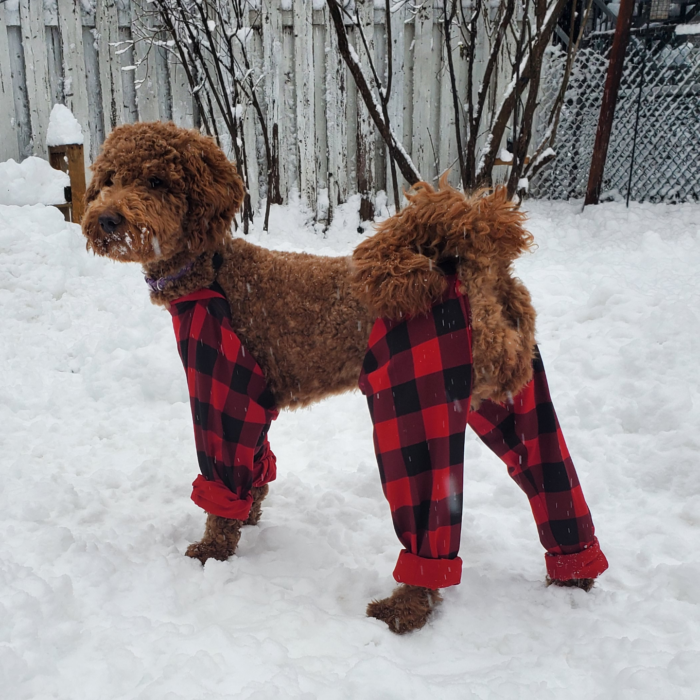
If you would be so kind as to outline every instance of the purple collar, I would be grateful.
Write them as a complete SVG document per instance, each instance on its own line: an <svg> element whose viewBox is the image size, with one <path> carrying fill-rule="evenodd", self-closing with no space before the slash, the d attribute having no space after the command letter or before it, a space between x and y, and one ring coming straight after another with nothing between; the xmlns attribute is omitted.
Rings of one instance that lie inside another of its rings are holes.
<svg viewBox="0 0 700 700"><path fill-rule="evenodd" d="M145 280L152 292L156 293L161 292L171 283L180 279L190 272L194 266L194 261L192 261L175 273L174 274L156 279L145 276Z"/></svg>

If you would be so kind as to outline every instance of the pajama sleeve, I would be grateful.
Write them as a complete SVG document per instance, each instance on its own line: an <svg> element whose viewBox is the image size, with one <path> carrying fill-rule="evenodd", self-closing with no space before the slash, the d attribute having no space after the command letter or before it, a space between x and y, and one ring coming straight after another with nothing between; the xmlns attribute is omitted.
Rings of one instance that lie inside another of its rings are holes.
<svg viewBox="0 0 700 700"><path fill-rule="evenodd" d="M228 305L224 297L212 290L201 290L173 302L171 310L180 355L186 374L193 420L197 455L201 473L193 483L192 500L209 513L228 518L246 520L252 503L251 488L274 480L276 473L276 461L267 441L267 433L271 422L277 416L272 395L267 387L262 371L231 328Z"/></svg>

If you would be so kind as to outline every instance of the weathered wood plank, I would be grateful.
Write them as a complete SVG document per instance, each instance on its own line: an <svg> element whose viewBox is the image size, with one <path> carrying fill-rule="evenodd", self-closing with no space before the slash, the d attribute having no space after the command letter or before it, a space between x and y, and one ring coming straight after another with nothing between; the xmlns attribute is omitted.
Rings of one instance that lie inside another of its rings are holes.
<svg viewBox="0 0 700 700"><path fill-rule="evenodd" d="M103 114L102 88L100 80L99 58L95 43L94 34L95 30L87 26L83 26L82 30L85 71L88 101L88 109L89 113L88 126L90 134L90 162L94 161L98 154L105 137L105 122Z"/></svg>
<svg viewBox="0 0 700 700"><path fill-rule="evenodd" d="M434 75L431 75L433 43L433 13L430 7L423 5L417 12L415 20L413 93L413 137L412 158L423 179L430 181L435 176L435 166L431 143L430 125L432 100L437 97L434 81Z"/></svg>
<svg viewBox="0 0 700 700"><path fill-rule="evenodd" d="M273 166L276 173L276 182L272 184L278 188L278 192L267 193L267 197L273 197L273 202L281 192L282 162L280 142L281 138L280 119L282 100L281 86L282 82L281 63L282 41L282 20L279 8L279 1L270 0L263 3L262 20L263 63L265 76L263 93L266 110L267 128L272 142L273 158L275 162Z"/></svg>
<svg viewBox="0 0 700 700"><path fill-rule="evenodd" d="M314 76L313 49L312 0L298 0L293 3L294 27L294 63L296 110L296 138L298 153L300 194L310 207L315 207L317 183L316 177L315 142L315 105L313 97L313 82Z"/></svg>
<svg viewBox="0 0 700 700"><path fill-rule="evenodd" d="M15 136L17 132L17 123L14 100L9 46L5 11L4 6L0 3L0 163L9 159L19 160L19 142Z"/></svg>
<svg viewBox="0 0 700 700"><path fill-rule="evenodd" d="M65 89L63 78L62 55L62 50L59 30L57 26L45 25L45 38L47 50L47 59L49 79L49 92L51 105L65 103Z"/></svg>
<svg viewBox="0 0 700 700"><path fill-rule="evenodd" d="M439 80L439 126L438 153L439 157L437 172L438 177L449 169L448 181L454 186L458 186L461 181L459 169L455 127L455 116L454 103L447 54L447 45L444 34L444 23L441 28L441 41L442 63L438 74ZM457 29L452 26L451 31L452 58L455 72L455 82L458 89L465 84L461 81L460 69L463 63L459 55ZM464 123L463 112L460 116L460 125ZM465 103L463 97L459 104Z"/></svg>
<svg viewBox="0 0 700 700"><path fill-rule="evenodd" d="M140 38L134 44L134 60L137 67L135 73L135 87L138 116L140 121L157 121L160 116L158 91L159 87L156 74L155 53L148 44L148 40ZM137 24L146 28L151 26L151 18L145 14L146 0L132 0L131 4L132 18L132 24Z"/></svg>
<svg viewBox="0 0 700 700"><path fill-rule="evenodd" d="M348 195L358 193L357 182L358 178L357 165L358 150L357 146L358 138L358 100L362 99L358 96L355 82L346 66L344 66L347 95L345 118L347 140L343 144L347 149L347 183ZM352 46L356 45L356 32L354 27L347 27L348 38Z"/></svg>
<svg viewBox="0 0 700 700"><path fill-rule="evenodd" d="M362 197L360 213L362 220L368 220L373 217L373 206L375 186L374 170L375 150L375 126L363 101L358 94L357 103L357 188ZM356 0L356 10L358 23L362 28L369 52L369 57L365 50L359 30L355 35L355 49L360 58L360 62L364 73L373 92L375 87L369 64L370 58L374 56L374 0Z"/></svg>
<svg viewBox="0 0 700 700"><path fill-rule="evenodd" d="M297 131L297 122L294 71L294 40L292 28L283 28L282 69L283 81L281 86L282 90L282 108L280 114L280 126L281 190L286 202L291 192L299 189L299 154L296 137Z"/></svg>
<svg viewBox="0 0 700 700"><path fill-rule="evenodd" d="M17 137L20 159L32 155L31 140L31 118L27 90L22 42L21 25L7 26L8 46L10 57L10 68L12 79L12 85L17 131Z"/></svg>
<svg viewBox="0 0 700 700"><path fill-rule="evenodd" d="M255 124L254 108L251 102L245 98L241 91L239 92L240 107L242 111L240 118L247 170L248 183L247 183L253 211L257 210L260 199L257 139ZM243 48L238 41L234 41L234 57L239 71L245 70L245 64ZM243 31L246 55L250 53L253 43L253 29L247 26ZM239 30L239 37L241 37L241 30Z"/></svg>
<svg viewBox="0 0 700 700"><path fill-rule="evenodd" d="M389 97L388 111L392 129L397 138L403 142L404 126L404 92L405 70L404 64L405 56L405 36L406 6L405 4L391 14L391 51L393 72L391 90ZM387 193L392 204L394 198L389 159L387 155L386 171ZM400 203L403 198L403 189L405 184L397 168L397 175Z"/></svg>
<svg viewBox="0 0 700 700"><path fill-rule="evenodd" d="M124 121L123 108L124 101L120 66L120 62L115 54L115 48L110 45L119 42L118 25L118 16L116 0L102 0L97 3L95 19L96 23L96 41L99 53L99 73L102 92L102 106L105 134L109 132Z"/></svg>
<svg viewBox="0 0 700 700"><path fill-rule="evenodd" d="M134 49L132 39L131 26L120 26L118 30L119 44L117 60L121 75L123 101L122 112L124 123L135 123L138 119L138 114L135 89Z"/></svg>
<svg viewBox="0 0 700 700"><path fill-rule="evenodd" d="M327 150L326 102L325 95L325 24L313 24L313 91L315 123L314 132L315 139L314 150L317 184L319 191L317 199L316 214L318 219L327 220L328 213L327 208L328 193L327 186L328 155ZM325 189L325 194L320 191Z"/></svg>
<svg viewBox="0 0 700 700"><path fill-rule="evenodd" d="M348 156L346 111L347 97L347 82L346 66L339 54L337 36L329 14L326 25L325 62L326 121L328 174L328 194L331 210L348 199ZM333 215L329 213L329 218Z"/></svg>
<svg viewBox="0 0 700 700"><path fill-rule="evenodd" d="M46 136L51 106L51 100L43 8L43 3L31 2L27 0L20 0L20 13L22 29L22 42L24 57L25 75L29 105L31 132L31 149L33 154L42 156L46 155Z"/></svg>
<svg viewBox="0 0 700 700"><path fill-rule="evenodd" d="M89 166L91 149L91 135L89 125L89 113L86 72L80 6L72 0L58 0L58 19L61 38L63 62L63 77L65 89L65 104L73 113L82 128L84 137L83 150L85 161L85 167Z"/></svg>
<svg viewBox="0 0 700 700"><path fill-rule="evenodd" d="M185 70L180 62L173 53L168 56L168 67L171 80L172 108L172 119L179 126L191 129L194 125L194 104L191 91Z"/></svg>

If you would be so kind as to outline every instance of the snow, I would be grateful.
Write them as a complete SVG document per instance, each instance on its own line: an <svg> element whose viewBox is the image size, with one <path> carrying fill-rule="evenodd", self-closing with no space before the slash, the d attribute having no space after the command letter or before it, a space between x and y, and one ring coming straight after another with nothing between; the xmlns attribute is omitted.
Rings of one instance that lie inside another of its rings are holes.
<svg viewBox="0 0 700 700"><path fill-rule="evenodd" d="M505 163L511 163L513 159L513 154L505 148L502 148L500 152L499 159Z"/></svg>
<svg viewBox="0 0 700 700"><path fill-rule="evenodd" d="M580 202L527 202L538 249L516 264L539 310L538 335L555 403L611 568L591 592L544 587L544 560L526 498L474 435L467 436L462 550L465 567L462 585L446 590L444 603L426 628L405 637L394 637L383 624L363 616L367 601L392 591L391 572L399 550L377 473L365 400L355 392L305 410L281 415L270 430L279 468L259 526L246 529L235 558L202 566L182 554L203 532L204 516L188 497L197 467L184 377L167 311L151 306L140 269L87 255L80 231L49 206L0 206L0 365L3 369L0 406L0 685L6 698L291 699L421 698L558 700L696 698L700 680L700 450L697 358L700 345L700 205L625 205L614 202L581 210ZM358 242L357 197L334 211L334 224L325 236L315 232L301 206L273 207L269 235L258 222L249 240L274 248L345 254Z"/></svg>
<svg viewBox="0 0 700 700"><path fill-rule="evenodd" d="M27 158L20 163L16 163L13 159L0 163L0 205L60 204L65 202L64 187L71 185L69 175L51 167L47 161L33 156Z"/></svg>
<svg viewBox="0 0 700 700"><path fill-rule="evenodd" d="M692 24L688 24L676 25L675 30L676 35L696 35L700 34L700 23L694 23Z"/></svg>
<svg viewBox="0 0 700 700"><path fill-rule="evenodd" d="M51 111L48 129L47 130L47 147L53 146L77 144L82 145L84 141L82 130L80 125L69 108L60 104L55 104ZM126 69L133 69L136 67L131 66Z"/></svg>

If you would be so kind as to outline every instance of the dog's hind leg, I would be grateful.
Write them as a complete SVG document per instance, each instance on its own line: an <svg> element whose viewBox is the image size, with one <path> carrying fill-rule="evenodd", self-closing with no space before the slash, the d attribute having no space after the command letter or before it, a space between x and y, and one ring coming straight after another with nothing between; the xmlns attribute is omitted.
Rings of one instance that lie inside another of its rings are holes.
<svg viewBox="0 0 700 700"><path fill-rule="evenodd" d="M262 502L268 494L269 490L268 484L265 484L260 487L254 487L250 490L253 496L253 500L250 512L248 517L244 524L247 525L256 525L259 521L262 514Z"/></svg>
<svg viewBox="0 0 700 700"><path fill-rule="evenodd" d="M187 556L197 559L203 564L211 558L221 561L225 561L235 553L241 534L241 528L244 522L240 520L223 518L212 514L208 514L206 524L205 532L200 542L190 545L186 551Z"/></svg>

